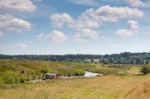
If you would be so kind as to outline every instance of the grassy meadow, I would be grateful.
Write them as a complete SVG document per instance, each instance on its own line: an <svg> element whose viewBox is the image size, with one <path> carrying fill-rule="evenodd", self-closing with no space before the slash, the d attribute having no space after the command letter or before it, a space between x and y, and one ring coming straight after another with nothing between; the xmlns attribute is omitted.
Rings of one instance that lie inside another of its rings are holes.
<svg viewBox="0 0 150 99"><path fill-rule="evenodd" d="M0 60L0 99L149 99L150 95L150 76L149 74L145 75L141 75L141 66L125 65L121 65L93 63L89 63L69 62L58 62L40 61L18 60ZM34 79L40 79L41 75L47 72L58 72L62 75L65 76L72 75L74 76L83 75L85 70L104 74L104 76L100 77L85 78L69 79L59 79L47 80L40 82L34 83L30 83L27 81ZM23 74L21 73L23 70Z"/></svg>
<svg viewBox="0 0 150 99"><path fill-rule="evenodd" d="M89 71L104 74L102 75L117 74L123 75L130 74L135 74L136 72L138 73L140 68L139 66L125 65L115 65L111 64L89 63L71 62L60 62L42 61L38 61L20 60L0 60L0 84L10 84L19 83L23 83L27 81L32 80L41 79L41 75L45 74L46 73L58 73L63 76L80 76L84 75L84 71Z"/></svg>
<svg viewBox="0 0 150 99"><path fill-rule="evenodd" d="M123 76L113 75L108 75L108 76L89 78L85 78L66 80L52 80L41 82L34 84L21 84L11 85L11 88L5 89L1 89L0 94L0 99L149 99L150 95L150 75L142 76Z"/></svg>

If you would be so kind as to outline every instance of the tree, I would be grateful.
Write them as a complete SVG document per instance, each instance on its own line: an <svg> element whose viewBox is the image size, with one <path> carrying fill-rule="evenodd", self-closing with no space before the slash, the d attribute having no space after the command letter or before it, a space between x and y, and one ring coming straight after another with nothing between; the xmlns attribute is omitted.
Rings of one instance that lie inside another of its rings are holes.
<svg viewBox="0 0 150 99"><path fill-rule="evenodd" d="M150 66L146 65L142 67L141 71L144 75L150 73Z"/></svg>

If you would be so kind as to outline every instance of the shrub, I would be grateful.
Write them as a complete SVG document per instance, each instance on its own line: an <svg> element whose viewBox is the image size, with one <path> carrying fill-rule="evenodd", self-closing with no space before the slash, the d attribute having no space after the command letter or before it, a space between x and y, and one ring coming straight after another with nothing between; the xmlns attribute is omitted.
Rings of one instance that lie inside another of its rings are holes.
<svg viewBox="0 0 150 99"><path fill-rule="evenodd" d="M146 65L142 67L141 71L144 75L150 73L150 66Z"/></svg>
<svg viewBox="0 0 150 99"><path fill-rule="evenodd" d="M45 74L49 72L49 70L47 66L44 66L41 71L41 73Z"/></svg>
<svg viewBox="0 0 150 99"><path fill-rule="evenodd" d="M74 71L73 75L76 76L83 76L85 74L84 71L85 70L78 69Z"/></svg>
<svg viewBox="0 0 150 99"><path fill-rule="evenodd" d="M20 77L20 83L26 83L24 82L29 81L29 78L25 77Z"/></svg>
<svg viewBox="0 0 150 99"><path fill-rule="evenodd" d="M23 78L21 78L20 81L20 83L25 83L25 79Z"/></svg>
<svg viewBox="0 0 150 99"><path fill-rule="evenodd" d="M12 84L16 82L15 77L11 76L7 76L9 77L4 77L3 80L5 84Z"/></svg>
<svg viewBox="0 0 150 99"><path fill-rule="evenodd" d="M0 84L3 84L4 82L2 78L0 78Z"/></svg>
<svg viewBox="0 0 150 99"><path fill-rule="evenodd" d="M14 72L10 71L7 71L3 74L2 79L4 84L12 84L17 82L17 76Z"/></svg>

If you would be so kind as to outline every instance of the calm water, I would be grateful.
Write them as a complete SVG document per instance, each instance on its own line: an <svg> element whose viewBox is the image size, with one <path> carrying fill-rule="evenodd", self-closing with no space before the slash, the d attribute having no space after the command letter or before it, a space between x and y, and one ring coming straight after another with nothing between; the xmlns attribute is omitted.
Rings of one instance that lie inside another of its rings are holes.
<svg viewBox="0 0 150 99"><path fill-rule="evenodd" d="M85 73L84 77L94 77L100 75L99 73L96 73L85 71Z"/></svg>

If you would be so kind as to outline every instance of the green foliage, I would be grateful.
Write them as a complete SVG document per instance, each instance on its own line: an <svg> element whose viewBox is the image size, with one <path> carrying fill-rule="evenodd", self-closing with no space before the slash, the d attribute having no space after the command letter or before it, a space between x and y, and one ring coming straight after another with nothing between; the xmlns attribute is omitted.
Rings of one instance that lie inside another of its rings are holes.
<svg viewBox="0 0 150 99"><path fill-rule="evenodd" d="M4 82L2 78L0 78L0 84L3 84Z"/></svg>
<svg viewBox="0 0 150 99"><path fill-rule="evenodd" d="M85 74L84 71L85 70L78 69L76 70L75 70L73 75L76 76L83 76Z"/></svg>
<svg viewBox="0 0 150 99"><path fill-rule="evenodd" d="M19 73L19 74L14 71L10 69L6 70L5 70L0 77L0 84L9 84L20 83L24 83L25 81L29 81L29 78L26 76Z"/></svg>
<svg viewBox="0 0 150 99"><path fill-rule="evenodd" d="M81 66L80 69L78 68L69 67L61 66L57 68L57 70L61 75L68 76L80 76L84 75L84 69L81 69Z"/></svg>
<svg viewBox="0 0 150 99"><path fill-rule="evenodd" d="M41 73L45 74L49 72L49 70L47 66L44 66L41 71Z"/></svg>
<svg viewBox="0 0 150 99"><path fill-rule="evenodd" d="M9 70L5 72L2 77L4 83L7 84L12 84L17 82L16 78L17 79L15 72L9 71Z"/></svg>
<svg viewBox="0 0 150 99"><path fill-rule="evenodd" d="M148 65L146 65L142 67L141 71L144 75L150 73L150 66Z"/></svg>
<svg viewBox="0 0 150 99"><path fill-rule="evenodd" d="M22 83L26 83L24 82L29 81L29 78L25 77L20 77L19 81L20 80L19 82Z"/></svg>
<svg viewBox="0 0 150 99"><path fill-rule="evenodd" d="M4 77L3 80L5 84L14 84L16 81L15 77L11 76L7 76L9 77Z"/></svg>

